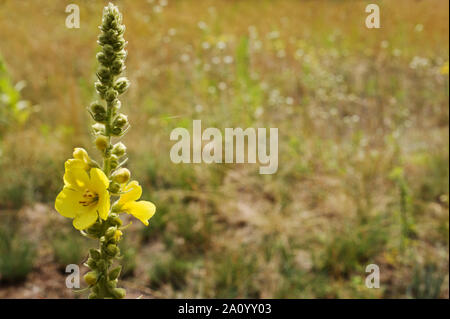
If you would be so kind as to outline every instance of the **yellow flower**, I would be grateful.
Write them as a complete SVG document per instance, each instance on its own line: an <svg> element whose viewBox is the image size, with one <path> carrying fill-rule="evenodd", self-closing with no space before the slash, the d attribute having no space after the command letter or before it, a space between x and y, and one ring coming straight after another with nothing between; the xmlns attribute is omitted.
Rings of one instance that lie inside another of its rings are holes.
<svg viewBox="0 0 450 319"><path fill-rule="evenodd" d="M75 148L73 153L73 157L76 159L78 159L88 164L90 160L89 156L85 149L81 148Z"/></svg>
<svg viewBox="0 0 450 319"><path fill-rule="evenodd" d="M137 201L140 197L142 193L142 189L137 181L131 181L122 189L123 195L121 195L118 204L121 210L127 213L132 215L148 226L148 220L155 214L156 208L154 204L150 202L146 201Z"/></svg>
<svg viewBox="0 0 450 319"><path fill-rule="evenodd" d="M85 168L85 164L82 160L76 159L71 159L65 162L66 171L64 177L64 188L58 195L55 202L55 208L62 216L74 219L73 224L76 229L81 230L86 229L96 222L98 216L105 220L108 215L110 207L109 193L107 189L109 185L109 181L106 175L98 168L92 168L89 172L89 176Z"/></svg>

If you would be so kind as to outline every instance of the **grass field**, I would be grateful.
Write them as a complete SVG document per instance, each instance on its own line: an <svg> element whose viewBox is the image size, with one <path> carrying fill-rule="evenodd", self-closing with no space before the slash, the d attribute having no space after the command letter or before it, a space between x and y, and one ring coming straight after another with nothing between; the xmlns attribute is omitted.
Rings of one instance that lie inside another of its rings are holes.
<svg viewBox="0 0 450 319"><path fill-rule="evenodd" d="M449 1L429 0L379 1L382 29L367 29L365 6L372 1L270 1L156 0L152 1L115 1L124 15L128 45L127 75L132 85L122 100L132 127L124 140L129 150L129 167L145 189L142 197L155 203L158 211L147 229L135 222L130 227L123 247L126 270L122 278L132 297L301 298L448 298L449 268ZM6 66L0 69L0 82L10 86L0 85L0 108L28 105L25 112L0 113L0 298L30 297L35 298L79 297L65 287L64 268L68 263L82 264L93 242L83 238L53 209L53 202L62 186L63 164L77 145L95 153L89 130L91 120L85 108L97 97L94 89L98 27L105 1L22 1L0 0L0 58ZM203 127L279 128L279 168L275 175L259 175L255 164L175 164L170 161L170 132L178 126L192 130L193 119L201 119ZM80 29L65 28L65 6L73 2L80 6ZM381 277L380 289L365 288L366 265L379 264ZM16 103L11 97L21 88Z"/></svg>

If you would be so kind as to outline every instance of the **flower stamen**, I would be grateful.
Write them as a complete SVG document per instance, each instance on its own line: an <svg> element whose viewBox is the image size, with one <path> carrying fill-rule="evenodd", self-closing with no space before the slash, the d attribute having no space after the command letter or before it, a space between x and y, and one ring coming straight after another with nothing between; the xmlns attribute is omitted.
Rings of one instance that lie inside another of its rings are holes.
<svg viewBox="0 0 450 319"><path fill-rule="evenodd" d="M86 189L83 195L84 200L78 202L81 204L81 205L86 207L96 203L97 202L99 198L98 194L97 194L93 192L88 189Z"/></svg>

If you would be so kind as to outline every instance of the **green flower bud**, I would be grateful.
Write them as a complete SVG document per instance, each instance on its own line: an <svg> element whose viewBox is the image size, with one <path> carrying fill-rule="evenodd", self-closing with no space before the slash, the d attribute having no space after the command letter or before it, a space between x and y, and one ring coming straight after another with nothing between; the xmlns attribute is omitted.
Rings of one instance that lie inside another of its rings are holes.
<svg viewBox="0 0 450 319"><path fill-rule="evenodd" d="M123 25L118 25L116 28L118 35L122 36L125 31L126 27Z"/></svg>
<svg viewBox="0 0 450 319"><path fill-rule="evenodd" d="M116 90L112 89L111 89L107 91L105 97L106 101L110 102L114 101L117 97L118 96L118 92Z"/></svg>
<svg viewBox="0 0 450 319"><path fill-rule="evenodd" d="M91 286L93 285L97 282L98 276L97 272L95 271L91 271L84 275L84 279L87 284Z"/></svg>
<svg viewBox="0 0 450 319"><path fill-rule="evenodd" d="M104 113L92 113L92 116L95 121L101 123L106 123L107 118L106 117L106 112Z"/></svg>
<svg viewBox="0 0 450 319"><path fill-rule="evenodd" d="M94 223L93 225L86 230L86 233L95 237L98 237L101 231L101 225L98 223Z"/></svg>
<svg viewBox="0 0 450 319"><path fill-rule="evenodd" d="M119 94L123 94L128 88L130 84L130 81L125 77L121 77L117 79L114 86L115 90L117 90Z"/></svg>
<svg viewBox="0 0 450 319"><path fill-rule="evenodd" d="M116 256L120 251L119 247L116 246L118 245L113 244L109 244L106 248L106 250L107 254L111 256L112 257Z"/></svg>
<svg viewBox="0 0 450 319"><path fill-rule="evenodd" d="M104 44L106 45L103 45L103 52L105 55L107 59L111 59L115 54L115 52L112 46L108 44Z"/></svg>
<svg viewBox="0 0 450 319"><path fill-rule="evenodd" d="M116 155L117 157L121 157L125 155L126 151L126 146L121 142L119 142L114 145L112 150L112 154Z"/></svg>
<svg viewBox="0 0 450 319"><path fill-rule="evenodd" d="M117 287L117 280L115 279L113 280L111 280L107 281L106 285L109 291L111 291Z"/></svg>
<svg viewBox="0 0 450 319"><path fill-rule="evenodd" d="M119 192L120 190L120 185L116 182L112 182L111 184L110 182L109 188L108 188L111 193L115 194Z"/></svg>
<svg viewBox="0 0 450 319"><path fill-rule="evenodd" d="M90 105L90 110L93 117L95 121L102 123L105 123L106 121L106 110L104 107L104 106L97 102L95 102Z"/></svg>
<svg viewBox="0 0 450 319"><path fill-rule="evenodd" d="M115 268L109 272L109 276L110 280L113 280L118 279L119 276L122 268L123 267L119 266Z"/></svg>
<svg viewBox="0 0 450 319"><path fill-rule="evenodd" d="M103 152L104 151L105 151L108 146L109 142L109 140L106 136L100 135L99 134L96 138L95 142L97 149Z"/></svg>
<svg viewBox="0 0 450 319"><path fill-rule="evenodd" d="M92 127L94 131L95 134L104 135L105 135L105 125L99 123L95 123Z"/></svg>
<svg viewBox="0 0 450 319"><path fill-rule="evenodd" d="M121 288L115 288L112 292L115 297L116 298L121 299L125 297L126 293L125 289Z"/></svg>
<svg viewBox="0 0 450 319"><path fill-rule="evenodd" d="M102 98L104 98L105 94L107 90L107 86L103 85L100 81L96 81L95 84L95 88L97 92L100 96Z"/></svg>
<svg viewBox="0 0 450 319"><path fill-rule="evenodd" d="M109 63L109 59L106 56L104 52L98 52L96 55L96 57L99 62L100 63L104 65L108 64Z"/></svg>
<svg viewBox="0 0 450 319"><path fill-rule="evenodd" d="M117 52L116 53L116 57L123 60L126 58L127 54L126 50L121 50Z"/></svg>
<svg viewBox="0 0 450 319"><path fill-rule="evenodd" d="M120 227L122 225L122 221L119 217L119 215L115 213L111 213L108 218L107 221L110 225Z"/></svg>
<svg viewBox="0 0 450 319"><path fill-rule="evenodd" d="M104 31L103 34L99 35L98 38L98 43L102 45L109 44L113 44L111 43L115 42L114 35L114 30L106 30L108 31Z"/></svg>
<svg viewBox="0 0 450 319"><path fill-rule="evenodd" d="M113 101L111 107L112 105L113 110L113 114L115 115L117 111L121 108L121 104L120 100L117 99Z"/></svg>
<svg viewBox="0 0 450 319"><path fill-rule="evenodd" d="M124 64L121 59L117 59L115 60L114 60L111 66L111 71L114 75L118 75L125 69Z"/></svg>
<svg viewBox="0 0 450 319"><path fill-rule="evenodd" d="M97 261L97 268L99 269L103 269L105 266L105 261L101 259Z"/></svg>
<svg viewBox="0 0 450 319"><path fill-rule="evenodd" d="M114 50L118 51L124 49L126 44L126 41L122 38L120 39L118 39L113 45Z"/></svg>
<svg viewBox="0 0 450 319"><path fill-rule="evenodd" d="M99 251L95 249L94 250L93 248L89 250L90 257L96 260L100 259L101 257L101 255Z"/></svg>
<svg viewBox="0 0 450 319"><path fill-rule="evenodd" d="M87 262L86 260L86 264L89 268L93 269L96 268L97 263L96 262L93 258L88 258Z"/></svg>
<svg viewBox="0 0 450 319"><path fill-rule="evenodd" d="M128 123L128 117L125 115L121 113L114 119L113 126L113 127L122 128L124 128Z"/></svg>
<svg viewBox="0 0 450 319"><path fill-rule="evenodd" d="M113 127L112 131L111 132L112 135L115 136L121 136L123 133L124 132L122 128L118 127Z"/></svg>
<svg viewBox="0 0 450 319"><path fill-rule="evenodd" d="M119 162L117 156L113 155L111 155L110 160L110 167L113 169L115 169L118 165Z"/></svg>
<svg viewBox="0 0 450 319"><path fill-rule="evenodd" d="M114 181L120 184L123 184L129 181L130 177L131 174L129 170L125 168L120 168L114 173L112 177L113 181Z"/></svg>
<svg viewBox="0 0 450 319"><path fill-rule="evenodd" d="M106 113L106 110L103 105L102 105L98 102L92 102L90 106L90 111L91 109L92 113Z"/></svg>
<svg viewBox="0 0 450 319"><path fill-rule="evenodd" d="M111 73L109 69L105 67L100 67L100 68L97 73L97 76L100 81L102 84L106 84L110 82L112 78L112 77Z"/></svg>

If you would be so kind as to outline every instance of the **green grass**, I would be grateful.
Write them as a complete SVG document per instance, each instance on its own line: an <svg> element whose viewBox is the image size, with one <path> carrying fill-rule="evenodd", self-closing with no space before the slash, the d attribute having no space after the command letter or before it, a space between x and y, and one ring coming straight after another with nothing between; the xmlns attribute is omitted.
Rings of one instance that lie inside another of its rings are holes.
<svg viewBox="0 0 450 319"><path fill-rule="evenodd" d="M445 280L445 273L442 273L436 265L432 264L425 264L423 267L416 266L413 273L413 277L410 284L407 289L408 294L411 298L426 299L436 299L440 297L441 293L441 288Z"/></svg>
<svg viewBox="0 0 450 319"><path fill-rule="evenodd" d="M16 226L11 224L9 225L2 225L0 228L0 282L2 282L10 284L20 282L25 280L32 269L36 254L35 245L28 240L23 234L21 234Z"/></svg>
<svg viewBox="0 0 450 319"><path fill-rule="evenodd" d="M136 248L131 245L130 244L128 240L124 238L120 243L119 247L121 252L121 256L120 263L122 267L121 274L121 279L134 276L137 264L136 259L136 255L137 253Z"/></svg>
<svg viewBox="0 0 450 319"><path fill-rule="evenodd" d="M379 253L383 252L388 239L388 233L384 226L383 220L378 219L374 219L362 225L350 225L341 232L337 232L328 242L320 262L319 263L319 269L325 272L330 276L336 278L349 278L350 275L356 273L363 273L365 266L373 262Z"/></svg>
<svg viewBox="0 0 450 319"><path fill-rule="evenodd" d="M160 288L163 284L169 284L176 290L182 289L186 284L186 278L188 274L190 266L186 261L173 257L169 257L171 258L158 260L153 265L149 273L149 285L152 289L156 289Z"/></svg>
<svg viewBox="0 0 450 319"><path fill-rule="evenodd" d="M259 298L259 293L256 285L257 267L255 256L251 254L243 246L243 249L238 251L225 251L215 257L215 264L213 268L214 288L214 298Z"/></svg>
<svg viewBox="0 0 450 319"><path fill-rule="evenodd" d="M70 264L75 264L80 266L87 258L89 245L91 243L88 239L83 237L77 232L71 229L67 229L64 231L57 231L51 236L50 243L53 253L54 259L57 264L60 271L65 273L66 266Z"/></svg>

